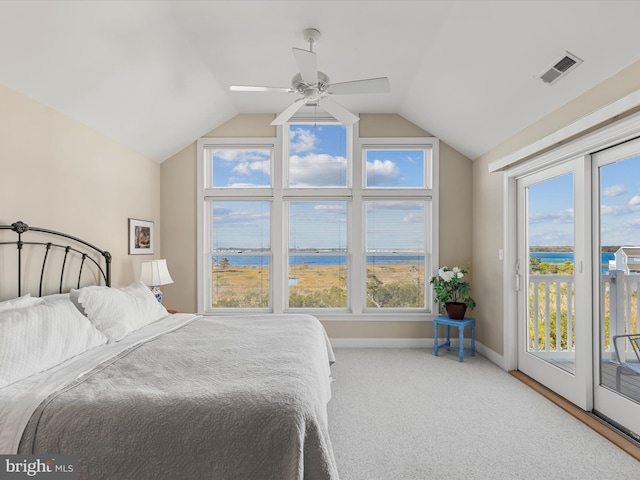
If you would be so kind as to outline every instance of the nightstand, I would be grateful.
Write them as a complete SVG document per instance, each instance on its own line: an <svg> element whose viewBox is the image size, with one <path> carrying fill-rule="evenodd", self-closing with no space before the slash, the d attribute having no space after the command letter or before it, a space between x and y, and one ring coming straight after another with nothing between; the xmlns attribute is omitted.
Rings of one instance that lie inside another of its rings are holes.
<svg viewBox="0 0 640 480"><path fill-rule="evenodd" d="M176 314L179 312L176 310L167 309L167 311L168 313L174 315L172 314Z"/></svg>

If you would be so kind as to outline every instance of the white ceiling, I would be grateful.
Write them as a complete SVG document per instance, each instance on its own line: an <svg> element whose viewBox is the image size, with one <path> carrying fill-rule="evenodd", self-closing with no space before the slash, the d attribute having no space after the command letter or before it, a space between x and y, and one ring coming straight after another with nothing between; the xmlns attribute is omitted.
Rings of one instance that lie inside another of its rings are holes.
<svg viewBox="0 0 640 480"><path fill-rule="evenodd" d="M314 49L318 56L318 66L334 83L388 75L391 85L391 94L339 96L335 100L356 113L398 113L473 159L629 65L640 59L640 2L634 1L326 1L6 1L0 1L0 83L24 94L159 162L164 160L238 113L279 113L297 97L284 93L228 92L232 84L288 87L297 69L291 47L308 48L301 31L315 26L323 35ZM560 58L568 50L585 62L551 87L535 77Z"/></svg>

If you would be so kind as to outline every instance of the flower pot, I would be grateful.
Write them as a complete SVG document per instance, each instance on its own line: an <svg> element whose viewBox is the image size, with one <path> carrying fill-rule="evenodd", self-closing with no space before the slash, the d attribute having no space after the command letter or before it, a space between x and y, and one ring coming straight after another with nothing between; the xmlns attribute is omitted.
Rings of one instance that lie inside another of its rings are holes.
<svg viewBox="0 0 640 480"><path fill-rule="evenodd" d="M448 318L455 319L459 320L464 319L465 314L467 307L465 303L459 302L445 302L445 308L447 312Z"/></svg>

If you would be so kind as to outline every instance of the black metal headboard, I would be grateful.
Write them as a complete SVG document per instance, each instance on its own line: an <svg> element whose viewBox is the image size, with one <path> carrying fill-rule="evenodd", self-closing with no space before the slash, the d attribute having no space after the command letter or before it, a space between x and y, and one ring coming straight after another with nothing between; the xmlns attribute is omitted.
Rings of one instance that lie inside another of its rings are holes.
<svg viewBox="0 0 640 480"><path fill-rule="evenodd" d="M71 235L37 227L32 227L21 221L9 225L0 225L0 230L11 230L17 234L17 240L7 241L0 239L0 245L15 245L17 249L17 288L18 296L22 296L23 268L23 246L43 246L42 261L40 270L39 297L43 295L43 284L50 252L58 249L64 252L60 262L60 281L57 293L63 293L63 288L65 276L69 269L69 258L78 256L79 262L76 288L80 288L84 268L88 261L95 266L94 270L106 286L111 286L111 255L108 251L102 250L87 242ZM23 236L30 232L38 232L45 235L39 235L36 239L23 240ZM51 240L63 242L67 239L74 243L65 245L51 241L44 241L45 236L51 236ZM86 251L80 250L86 246Z"/></svg>

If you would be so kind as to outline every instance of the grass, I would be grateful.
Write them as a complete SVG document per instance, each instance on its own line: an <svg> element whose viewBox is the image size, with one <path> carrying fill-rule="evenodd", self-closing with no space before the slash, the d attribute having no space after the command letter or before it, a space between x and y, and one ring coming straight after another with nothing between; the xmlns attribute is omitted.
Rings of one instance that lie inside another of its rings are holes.
<svg viewBox="0 0 640 480"><path fill-rule="evenodd" d="M229 299L243 297L249 293L268 298L270 288L270 270L268 266L214 266L212 272L212 296L214 305L221 299ZM347 266L335 266L302 264L291 266L289 273L289 280L297 280L296 285L290 285L290 291L300 295L307 295L336 288L346 289L347 281ZM405 264L386 264L367 267L368 276L373 273L383 285L396 284L404 284L417 281L424 282L424 268Z"/></svg>

